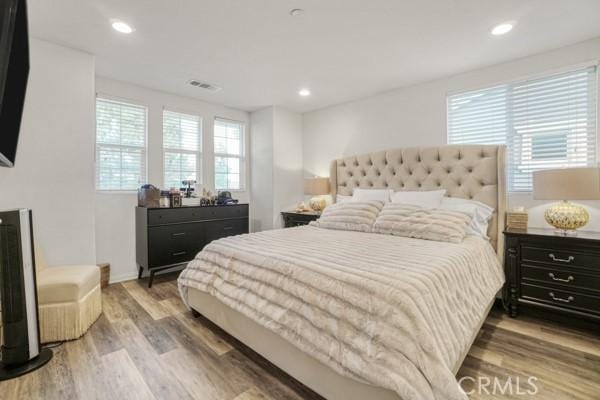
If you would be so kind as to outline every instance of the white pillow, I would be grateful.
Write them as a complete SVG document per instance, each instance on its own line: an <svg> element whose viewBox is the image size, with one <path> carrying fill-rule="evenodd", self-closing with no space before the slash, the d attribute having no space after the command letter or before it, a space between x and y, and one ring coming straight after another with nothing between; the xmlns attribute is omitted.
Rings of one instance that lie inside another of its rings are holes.
<svg viewBox="0 0 600 400"><path fill-rule="evenodd" d="M391 203L400 203L410 205L414 205L429 209L435 208L439 208L446 192L445 188L441 190L423 191L402 191L394 192L391 196Z"/></svg>
<svg viewBox="0 0 600 400"><path fill-rule="evenodd" d="M463 212L471 216L471 222L467 230L468 234L482 237L488 240L487 232L488 228L488 224L494 213L494 208L478 201L460 198L450 197L444 197L439 208Z"/></svg>
<svg viewBox="0 0 600 400"><path fill-rule="evenodd" d="M386 189L364 189L356 188L353 192L352 201L355 202L376 201L380 201L385 203L390 201L390 196L393 191Z"/></svg>
<svg viewBox="0 0 600 400"><path fill-rule="evenodd" d="M352 201L352 196L342 195L338 195L340 194L336 195L336 203L343 203Z"/></svg>

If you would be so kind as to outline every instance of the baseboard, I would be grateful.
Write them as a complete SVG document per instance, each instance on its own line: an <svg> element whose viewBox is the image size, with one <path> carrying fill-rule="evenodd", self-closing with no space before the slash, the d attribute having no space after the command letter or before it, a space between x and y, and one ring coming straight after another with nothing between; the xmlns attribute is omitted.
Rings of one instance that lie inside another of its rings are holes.
<svg viewBox="0 0 600 400"><path fill-rule="evenodd" d="M111 284L132 280L137 279L137 273L133 272L135 273L129 274L124 274L116 276L111 276L110 281L109 279L109 284Z"/></svg>

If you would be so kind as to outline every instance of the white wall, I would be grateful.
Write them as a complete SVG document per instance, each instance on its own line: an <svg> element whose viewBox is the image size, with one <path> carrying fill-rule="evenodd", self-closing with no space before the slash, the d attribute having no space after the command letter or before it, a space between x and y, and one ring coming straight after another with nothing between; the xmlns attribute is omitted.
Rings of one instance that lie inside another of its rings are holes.
<svg viewBox="0 0 600 400"><path fill-rule="evenodd" d="M600 37L592 40L553 51L434 81L395 90L368 98L327 108L304 114L304 126L303 149L304 173L308 176L316 175L329 176L329 161L342 156L398 147L441 145L446 144L446 97L449 92L473 89L560 69L600 59ZM509 194L509 207L520 206L533 207L530 211L530 225L538 227L547 226L542 215L545 203L533 201L528 194ZM587 202L592 222L584 229L600 231L600 202Z"/></svg>
<svg viewBox="0 0 600 400"><path fill-rule="evenodd" d="M273 182L274 189L273 198L273 220L274 227L283 227L281 211L293 209L303 198L303 146L302 115L279 107L274 107L274 127Z"/></svg>
<svg viewBox="0 0 600 400"><path fill-rule="evenodd" d="M252 184L251 227L252 232L282 227L283 223L280 212L291 209L303 199L302 144L302 115L277 106L273 106L251 113L252 144L252 160L251 165L253 186Z"/></svg>
<svg viewBox="0 0 600 400"><path fill-rule="evenodd" d="M31 38L30 45L31 67L15 169L0 168L0 209L29 208L33 209L35 241L44 251L49 264L68 264L95 263L94 194L94 81L95 69L92 55Z"/></svg>
<svg viewBox="0 0 600 400"><path fill-rule="evenodd" d="M250 231L255 232L272 229L273 225L272 213L273 209L273 148L274 110L272 106L264 109L251 113L250 117L251 143L251 193L252 201L250 205Z"/></svg>
<svg viewBox="0 0 600 400"><path fill-rule="evenodd" d="M162 108L198 115L202 118L203 174L203 184L208 189L214 189L214 159L211 152L205 149L213 149L213 122L215 117L221 117L243 122L249 125L249 116L246 112L189 98L182 97L144 88L130 84L98 77L96 81L96 89L99 95L145 105L148 109L148 182L158 187L163 187L162 124ZM137 194L133 192L126 193L108 192L110 193L97 192L95 214L96 220L96 252L98 262L111 262L111 281L130 279L138 275L135 260L135 243L134 208L137 204ZM242 202L249 202L249 190L232 193ZM252 180L248 176L247 188ZM247 143L249 134L247 128L246 137Z"/></svg>

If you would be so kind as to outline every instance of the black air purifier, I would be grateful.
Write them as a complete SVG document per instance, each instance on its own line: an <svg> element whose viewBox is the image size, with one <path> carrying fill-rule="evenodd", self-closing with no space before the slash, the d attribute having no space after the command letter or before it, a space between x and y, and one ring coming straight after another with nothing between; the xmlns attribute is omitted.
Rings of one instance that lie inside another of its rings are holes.
<svg viewBox="0 0 600 400"><path fill-rule="evenodd" d="M2 323L2 343L0 347L0 380L10 379L30 372L42 366L52 358L51 350L41 348L39 331L37 294L31 211L24 209L0 212L0 292Z"/></svg>

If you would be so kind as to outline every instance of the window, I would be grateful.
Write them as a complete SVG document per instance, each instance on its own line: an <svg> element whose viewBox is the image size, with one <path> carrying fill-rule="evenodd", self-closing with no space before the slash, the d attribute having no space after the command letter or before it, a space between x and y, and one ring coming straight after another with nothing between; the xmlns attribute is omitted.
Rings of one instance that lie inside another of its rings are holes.
<svg viewBox="0 0 600 400"><path fill-rule="evenodd" d="M453 144L507 144L508 189L513 192L532 190L532 172L542 169L591 166L596 164L596 122L597 66L592 66L568 72L454 95L448 97L448 143Z"/></svg>
<svg viewBox="0 0 600 400"><path fill-rule="evenodd" d="M145 107L116 101L97 98L96 103L96 189L102 191L116 191L135 190L146 181L146 137L147 111Z"/></svg>
<svg viewBox="0 0 600 400"><path fill-rule="evenodd" d="M165 188L181 188L183 180L195 180L200 184L201 172L201 130L200 117L191 115L168 111L163 111L163 130L164 182Z"/></svg>
<svg viewBox="0 0 600 400"><path fill-rule="evenodd" d="M244 171L245 167L244 142L244 125L238 122L221 119L216 119L214 129L215 174L215 188L218 190L239 190L244 189L245 183Z"/></svg>

